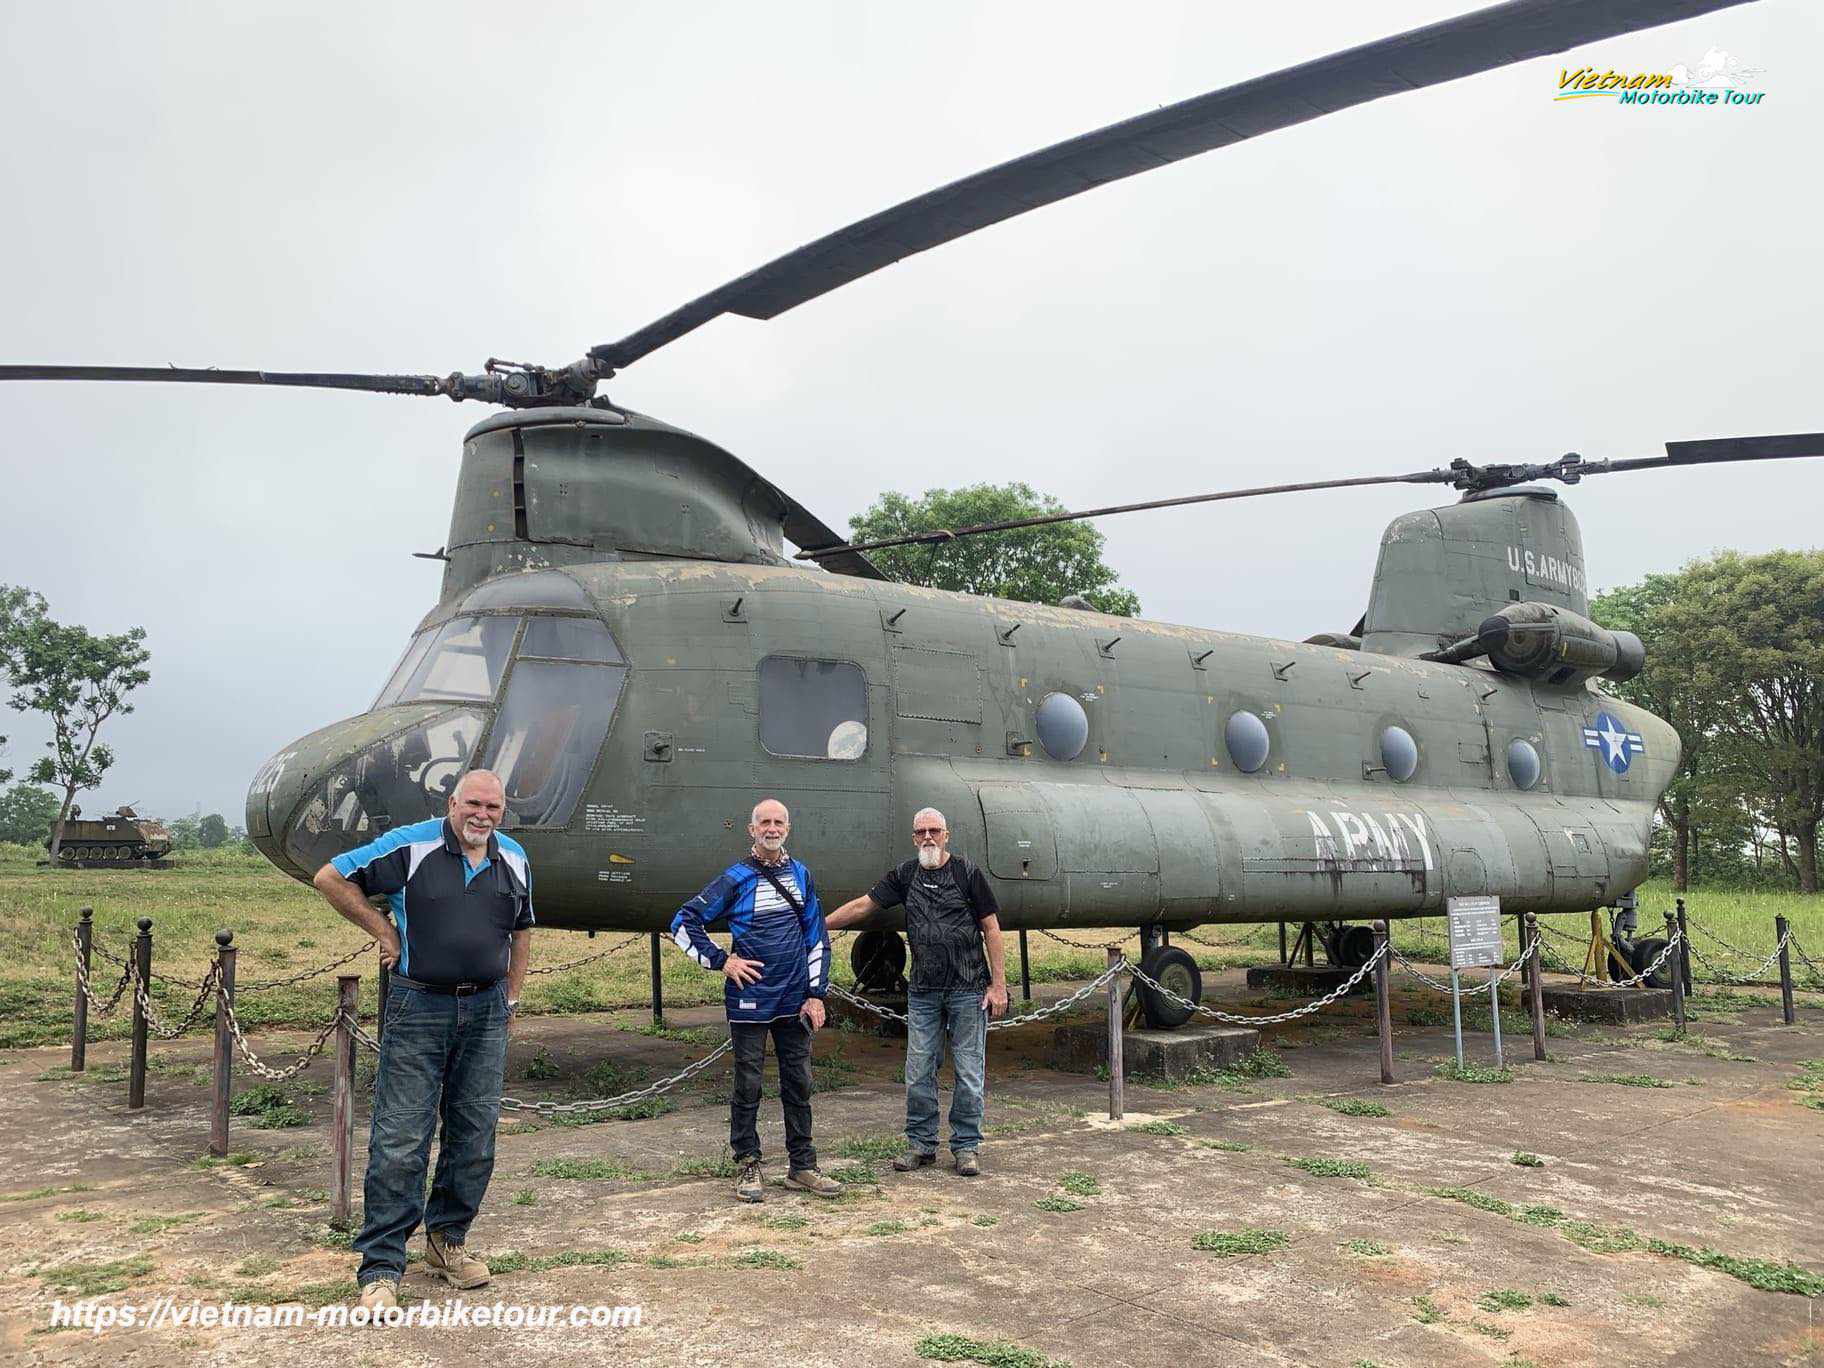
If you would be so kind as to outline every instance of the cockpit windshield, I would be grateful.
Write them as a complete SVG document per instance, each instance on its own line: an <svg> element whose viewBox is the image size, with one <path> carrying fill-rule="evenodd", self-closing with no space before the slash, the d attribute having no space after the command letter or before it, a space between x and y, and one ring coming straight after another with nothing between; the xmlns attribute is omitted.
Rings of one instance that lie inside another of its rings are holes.
<svg viewBox="0 0 1824 1368"><path fill-rule="evenodd" d="M373 705L374 710L394 704L424 700L491 701L496 693L520 619L509 614L455 618L416 637Z"/></svg>

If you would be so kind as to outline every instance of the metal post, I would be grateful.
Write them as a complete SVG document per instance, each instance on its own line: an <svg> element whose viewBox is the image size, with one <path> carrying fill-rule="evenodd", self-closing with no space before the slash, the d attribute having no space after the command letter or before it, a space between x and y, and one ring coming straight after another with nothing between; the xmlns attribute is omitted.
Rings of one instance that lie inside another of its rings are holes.
<svg viewBox="0 0 1824 1368"><path fill-rule="evenodd" d="M1120 1120L1124 1115L1124 1071L1122 1017L1122 976L1117 973L1109 979L1107 1012L1108 1032L1109 1116L1110 1120ZM1122 951L1111 947L1107 952L1107 968L1113 969L1122 962Z"/></svg>
<svg viewBox="0 0 1824 1368"><path fill-rule="evenodd" d="M660 937L655 931L650 938L651 1009L653 1024L657 1026L663 1026L663 1006L661 980L661 960Z"/></svg>
<svg viewBox="0 0 1824 1368"><path fill-rule="evenodd" d="M1020 960L1022 999L1027 1002L1031 1002L1031 990L1028 951L1028 932L1024 927L1018 930L1018 941Z"/></svg>
<svg viewBox="0 0 1824 1368"><path fill-rule="evenodd" d="M338 979L338 1022L335 1034L334 1074L332 1097L332 1127L333 1157L330 1226L344 1230L351 1223L354 1114L355 1039L352 1028L358 1006L359 975L340 975Z"/></svg>
<svg viewBox="0 0 1824 1368"><path fill-rule="evenodd" d="M1305 963L1308 968L1315 966L1315 922L1306 922L1304 934L1305 952Z"/></svg>
<svg viewBox="0 0 1824 1368"><path fill-rule="evenodd" d="M91 971L92 960L93 908L83 906L80 910L76 933L80 969L77 976L73 1022L71 1072L83 1072L86 1065L86 1037L89 1002L83 986Z"/></svg>
<svg viewBox="0 0 1824 1368"><path fill-rule="evenodd" d="M1676 961L1673 965L1672 980L1673 1008L1676 1032L1681 1036L1686 1032L1685 984L1682 966ZM1674 912L1664 913L1668 945L1679 928L1678 918Z"/></svg>
<svg viewBox="0 0 1824 1368"><path fill-rule="evenodd" d="M1779 960L1783 1018L1785 1025L1795 1025L1796 1018L1788 942L1789 928L1787 920L1783 915L1775 915L1776 940L1779 945Z"/></svg>
<svg viewBox="0 0 1824 1368"><path fill-rule="evenodd" d="M1526 942L1525 913L1515 913L1515 919L1517 942L1517 953L1524 950ZM1525 957L1521 963L1521 988L1525 992L1530 979L1532 968L1530 957Z"/></svg>
<svg viewBox="0 0 1824 1368"><path fill-rule="evenodd" d="M237 951L232 944L232 932L224 929L217 932L215 938L218 948L217 981L217 1000L213 1056L213 1075L210 1153L219 1157L228 1153L229 1108L232 1090L233 1047L229 1016L233 1003Z"/></svg>
<svg viewBox="0 0 1824 1368"><path fill-rule="evenodd" d="M1279 964L1283 967L1288 964L1286 923L1282 920L1278 924L1278 934Z"/></svg>
<svg viewBox="0 0 1824 1368"><path fill-rule="evenodd" d="M1460 1072L1464 1065L1460 994L1460 973L1454 966L1451 970L1451 994L1453 1029L1457 1067Z"/></svg>
<svg viewBox="0 0 1824 1368"><path fill-rule="evenodd" d="M1377 1029L1379 1035L1381 1082L1386 1086L1396 1081L1393 1069L1394 1056L1391 1023L1388 961L1389 927L1385 920L1374 923L1373 932L1375 953L1378 957L1374 971Z"/></svg>
<svg viewBox="0 0 1824 1368"><path fill-rule="evenodd" d="M387 1002L390 995L390 986L392 971L382 958L379 963L377 982L377 1016L376 1039L383 1038L386 1026Z"/></svg>
<svg viewBox="0 0 1824 1368"><path fill-rule="evenodd" d="M1682 897L1676 900L1676 919L1681 938L1679 954L1680 968L1686 994L1693 992L1694 983L1692 972L1685 901Z"/></svg>
<svg viewBox="0 0 1824 1368"><path fill-rule="evenodd" d="M1491 1015L1496 1069L1501 1069L1505 1067L1501 1032L1499 994L1499 968L1491 966L1489 970L1489 989L1491 1000Z"/></svg>
<svg viewBox="0 0 1824 1368"><path fill-rule="evenodd" d="M1528 988L1535 1060L1546 1060L1546 1032L1543 1002L1542 957L1539 931L1535 914L1527 912L1523 920L1530 950L1529 956L1530 980Z"/></svg>
<svg viewBox="0 0 1824 1368"><path fill-rule="evenodd" d="M131 986L134 996L128 1109L140 1109L144 1104L147 1058L148 1025L143 1004L148 999L152 957L151 918L141 917L137 923L139 933L133 947L136 983Z"/></svg>

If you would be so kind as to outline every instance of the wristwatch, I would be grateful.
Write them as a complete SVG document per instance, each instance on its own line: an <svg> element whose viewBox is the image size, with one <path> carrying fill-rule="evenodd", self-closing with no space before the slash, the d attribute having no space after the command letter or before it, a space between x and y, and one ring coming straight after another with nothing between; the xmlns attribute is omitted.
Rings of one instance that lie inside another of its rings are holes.
<svg viewBox="0 0 1824 1368"><path fill-rule="evenodd" d="M517 1011L519 1004L518 999L509 998L505 1004L508 1015L513 1015Z"/></svg>

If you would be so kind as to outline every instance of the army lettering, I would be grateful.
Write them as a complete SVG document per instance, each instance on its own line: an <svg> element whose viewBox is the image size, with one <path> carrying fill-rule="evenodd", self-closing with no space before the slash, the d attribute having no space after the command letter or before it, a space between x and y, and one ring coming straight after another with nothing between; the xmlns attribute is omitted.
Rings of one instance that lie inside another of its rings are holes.
<svg viewBox="0 0 1824 1368"><path fill-rule="evenodd" d="M1580 567L1560 558L1535 554L1532 550L1509 545L1507 549L1507 563L1514 574L1524 574L1528 579L1554 584L1566 591L1581 594L1586 592L1584 573Z"/></svg>
<svg viewBox="0 0 1824 1368"><path fill-rule="evenodd" d="M1382 863L1390 869L1412 868L1415 856L1427 871L1436 868L1422 813L1359 814L1347 811L1317 812L1307 811L1318 859L1326 863L1348 862L1371 869Z"/></svg>

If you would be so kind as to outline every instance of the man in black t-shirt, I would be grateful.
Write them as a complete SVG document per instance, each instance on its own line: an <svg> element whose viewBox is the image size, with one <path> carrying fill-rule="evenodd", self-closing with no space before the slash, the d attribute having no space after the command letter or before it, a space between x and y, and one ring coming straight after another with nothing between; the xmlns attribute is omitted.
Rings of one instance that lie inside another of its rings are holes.
<svg viewBox="0 0 1824 1368"><path fill-rule="evenodd" d="M995 895L979 867L948 850L949 834L944 816L934 808L923 808L914 818L913 833L917 856L888 872L870 892L849 902L825 918L831 932L859 921L877 911L903 904L911 959L908 1006L907 1101L907 1152L894 1161L895 1169L908 1170L935 1163L938 1126L937 1070L947 1040L956 1079L949 1117L951 1150L960 1176L977 1176L985 1093L985 1037L987 1018L1005 1013L1008 1001L1003 965L1003 944Z"/></svg>

